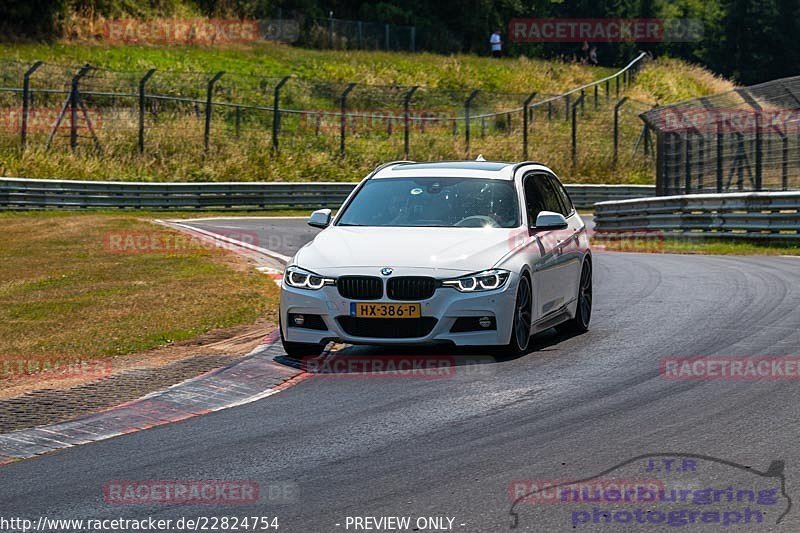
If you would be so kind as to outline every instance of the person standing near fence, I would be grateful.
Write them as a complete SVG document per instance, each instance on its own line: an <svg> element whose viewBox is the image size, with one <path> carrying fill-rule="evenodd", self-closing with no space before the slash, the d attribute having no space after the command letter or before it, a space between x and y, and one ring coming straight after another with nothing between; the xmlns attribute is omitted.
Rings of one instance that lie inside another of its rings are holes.
<svg viewBox="0 0 800 533"><path fill-rule="evenodd" d="M590 47L588 41L583 41L581 48L581 54L579 60L581 64L585 64L589 62Z"/></svg>
<svg viewBox="0 0 800 533"><path fill-rule="evenodd" d="M502 40L500 34L500 30L495 30L491 35L489 41L491 52L493 57L501 57L502 53Z"/></svg>

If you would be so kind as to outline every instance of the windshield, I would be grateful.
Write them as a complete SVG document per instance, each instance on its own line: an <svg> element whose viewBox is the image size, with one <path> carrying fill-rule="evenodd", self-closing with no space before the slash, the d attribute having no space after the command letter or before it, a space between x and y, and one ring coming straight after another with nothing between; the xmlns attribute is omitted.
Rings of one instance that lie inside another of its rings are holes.
<svg viewBox="0 0 800 533"><path fill-rule="evenodd" d="M510 228L518 226L519 214L517 197L512 181L474 178L438 178L420 177L416 178L382 178L367 181L346 208L338 223L342 226L352 226L493 227Z"/></svg>

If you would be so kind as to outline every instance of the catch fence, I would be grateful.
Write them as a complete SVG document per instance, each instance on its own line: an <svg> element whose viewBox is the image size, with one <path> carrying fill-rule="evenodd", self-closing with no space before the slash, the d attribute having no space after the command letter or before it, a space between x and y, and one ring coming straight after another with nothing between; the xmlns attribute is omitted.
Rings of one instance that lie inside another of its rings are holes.
<svg viewBox="0 0 800 533"><path fill-rule="evenodd" d="M648 56L641 54L613 75L560 94L439 89L426 87L322 81L291 76L274 77L232 72L183 72L154 70L122 71L87 65L78 67L46 63L0 62L0 148L22 150L92 152L108 159L146 156L168 161L172 158L211 158L246 157L251 163L280 150L301 154L351 155L377 161L401 158L426 160L471 158L481 153L492 159L508 160L536 158L555 166L589 174L598 168L622 166L645 174L650 169L650 134L637 116L650 107L623 96Z"/></svg>
<svg viewBox="0 0 800 533"><path fill-rule="evenodd" d="M658 157L656 168L658 195L702 193L706 192L781 191L800 188L800 77L792 77L749 87L743 87L721 94L692 100L651 110L641 116L654 131L657 139Z"/></svg>

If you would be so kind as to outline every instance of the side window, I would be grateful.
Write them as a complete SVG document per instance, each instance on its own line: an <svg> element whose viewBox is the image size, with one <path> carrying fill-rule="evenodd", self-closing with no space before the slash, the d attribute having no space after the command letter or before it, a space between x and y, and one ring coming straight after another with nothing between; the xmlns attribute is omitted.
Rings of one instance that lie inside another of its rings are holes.
<svg viewBox="0 0 800 533"><path fill-rule="evenodd" d="M540 211L545 210L542 197L538 189L534 174L530 174L525 176L524 183L525 202L528 220L528 225L531 226L535 223L536 219Z"/></svg>
<svg viewBox="0 0 800 533"><path fill-rule="evenodd" d="M563 210L559 197L554 188L545 175L541 174L532 174L525 177L525 184L524 188L527 214L529 224L535 223L536 218L541 211L552 211L560 214Z"/></svg>
<svg viewBox="0 0 800 533"><path fill-rule="evenodd" d="M546 175L537 175L535 178L539 185L538 186L543 197L545 208L548 211L557 213L561 213L563 209L558 194Z"/></svg>
<svg viewBox="0 0 800 533"><path fill-rule="evenodd" d="M557 194L563 206L563 210L559 211L566 217L570 216L574 211L574 207L564 187L556 177L550 176L549 178L551 183Z"/></svg>

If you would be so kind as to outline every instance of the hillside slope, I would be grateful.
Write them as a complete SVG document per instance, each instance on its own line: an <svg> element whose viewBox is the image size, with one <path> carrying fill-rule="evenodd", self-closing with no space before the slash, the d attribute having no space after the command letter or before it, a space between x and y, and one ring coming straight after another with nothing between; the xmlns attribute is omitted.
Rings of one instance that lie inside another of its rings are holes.
<svg viewBox="0 0 800 533"><path fill-rule="evenodd" d="M615 70L561 62L522 58L493 59L466 55L447 56L357 51L318 51L268 43L224 48L152 46L106 46L68 42L53 45L0 45L0 54L8 61L22 62L4 69L3 87L20 87L23 68L37 59L47 62L50 70L34 75L34 87L66 87L73 66L88 63L108 70L85 83L132 95L126 98L87 99L90 118L95 112L100 153L82 129L77 152L70 153L66 123L55 134L52 148L46 150L46 138L64 97L36 98L44 118L30 137L27 152L20 152L18 127L12 122L0 135L0 175L49 178L200 181L206 180L355 180L382 161L402 157L402 86L422 85L415 97L412 113L433 115L435 119L412 124L410 157L417 159L448 159L465 157L463 102L471 90L480 89L472 115L518 108L526 95L536 91L538 100L604 77ZM570 163L570 131L561 99L531 115L530 154L570 175L567 181L648 183L652 178L652 161L641 153L639 113L653 105L729 90L731 84L698 67L674 60L651 60L624 94L631 97L621 116L621 157L613 165L609 133L615 96L613 83L608 97L602 88L596 110L588 92L578 127L579 148L575 166ZM501 114L472 120L471 156L481 152L487 158L507 160L520 159L521 114ZM159 69L150 84L151 90L190 98L190 103L150 102L146 118L145 153L137 153L136 81L149 68ZM215 108L208 153L203 156L203 105L207 80L216 71L226 71L217 88L218 101L258 105L261 109ZM271 151L272 88L280 76L298 76L285 87L282 107L306 111L281 117L281 152ZM346 158L339 157L339 125L337 116L326 114L339 108L338 96L348 81L360 83L350 97L351 113L373 115L349 117ZM0 105L17 121L21 101L17 92L0 91ZM61 80L47 73L60 73Z"/></svg>

